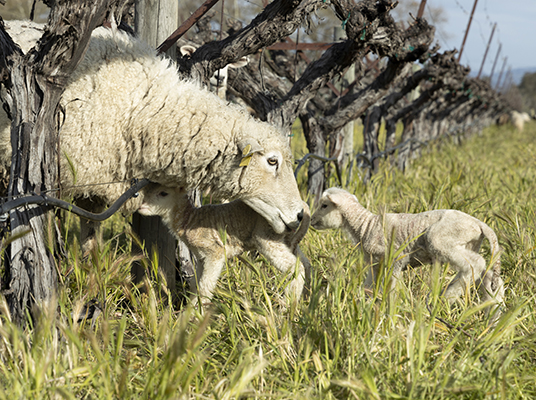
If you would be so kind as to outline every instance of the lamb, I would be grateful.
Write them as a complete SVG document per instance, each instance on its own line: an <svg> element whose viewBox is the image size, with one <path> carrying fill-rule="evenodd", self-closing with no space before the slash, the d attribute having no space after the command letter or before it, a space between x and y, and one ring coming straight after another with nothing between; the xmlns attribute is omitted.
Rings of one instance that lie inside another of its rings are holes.
<svg viewBox="0 0 536 400"><path fill-rule="evenodd" d="M525 122L529 122L530 120L530 116L525 112L519 112L515 110L511 112L511 120L513 125L515 126L517 130L521 132L523 131Z"/></svg>
<svg viewBox="0 0 536 400"><path fill-rule="evenodd" d="M372 288L380 272L379 261L386 256L389 246L385 238L393 238L395 251L402 246L406 246L398 260L394 263L392 275L392 288L407 266L416 267L435 262L448 263L457 271L457 275L444 292L444 296L451 302L459 298L465 291L470 283L474 281L479 290L482 301L492 300L497 304L502 303L504 296L504 285L500 275L500 249L496 235L490 227L476 218L457 210L436 210L414 214L405 214L387 213L383 215L375 215L362 206L354 195L340 188L330 188L323 193L317 210L313 213L311 225L318 230L342 228L351 239L363 249L366 261L372 265L365 282L366 288ZM478 253L484 238L490 242L493 264L488 271L485 259Z"/></svg>
<svg viewBox="0 0 536 400"><path fill-rule="evenodd" d="M177 187L173 188L155 184L151 184L143 189L144 198L138 212L143 215L159 215L174 235L185 243L194 254L197 260L196 279L191 285L192 301L196 305L198 297L206 302L210 300L218 279L224 266L226 257L235 257L248 250L256 250L263 255L277 268L284 273L296 268L294 278L287 287L287 295L299 299L304 287L304 282L309 278L310 262L297 246L308 230L310 220L309 207L303 202L304 214L300 227L295 231L288 230L282 233L276 233L268 222L259 214L242 201L238 200L229 203L197 207L193 206L183 188Z"/></svg>
<svg viewBox="0 0 536 400"><path fill-rule="evenodd" d="M212 76L209 81L210 83L210 89L218 95L222 99L226 99L227 95L228 69L231 68L236 69L241 68L247 65L248 61L247 57L241 57L240 59L232 63L227 64L224 68L217 70ZM187 45L181 45L179 49L182 56L190 57L196 50L196 46L185 44Z"/></svg>
<svg viewBox="0 0 536 400"><path fill-rule="evenodd" d="M70 78L60 103L65 117L60 132L60 180L63 193L78 202L86 200L94 211L118 198L128 187L132 178L144 178L168 186L180 186L186 189L210 190L215 198L241 199L266 219L277 234L299 226L303 209L303 204L293 173L291 153L286 136L277 128L253 118L237 106L230 105L212 93L199 88L197 83L180 79L175 62L157 55L156 51L141 41L118 30L101 27L94 30L85 56ZM0 166L8 172L11 160L10 123L5 114L0 120ZM124 213L134 212L142 202L141 196L124 205Z"/></svg>

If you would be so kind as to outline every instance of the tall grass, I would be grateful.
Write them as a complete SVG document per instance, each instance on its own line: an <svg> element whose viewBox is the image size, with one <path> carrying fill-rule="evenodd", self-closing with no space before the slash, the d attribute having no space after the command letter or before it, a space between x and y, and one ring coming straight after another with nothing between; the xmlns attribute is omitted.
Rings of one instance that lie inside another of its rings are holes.
<svg viewBox="0 0 536 400"><path fill-rule="evenodd" d="M496 326L490 326L480 304L470 291L462 303L451 308L442 302L440 293L452 276L442 264L406 272L394 296L383 296L379 289L370 296L363 291L365 268L362 254L339 232L318 232L311 229L301 246L313 265L312 289L309 298L290 306L285 303L284 286L287 281L263 259L248 255L228 262L221 277L211 306L203 313L189 307L173 308L158 280L147 281L142 289L132 285L129 268L137 258L130 253L127 229L117 218L108 227L107 238L98 251L85 259L79 254L76 241L68 241L67 256L59 266L62 284L55 304L43 307L40 318L23 331L11 323L5 301L0 297L0 398L67 398L234 399L238 398L303 399L443 399L460 398L531 399L536 397L535 222L536 127L533 122L520 134L509 127L489 128L481 136L473 137L460 147L446 141L428 150L404 174L386 163L368 185L362 185L355 172L348 187L371 211L416 212L438 208L455 208L471 214L488 223L497 233L503 250L502 267L507 289L503 313ZM94 298L100 303L101 316L79 322L71 316L79 314L83 305ZM147 269L156 269L155 260L144 259ZM383 265L387 275L394 254ZM482 250L489 258L489 247Z"/></svg>

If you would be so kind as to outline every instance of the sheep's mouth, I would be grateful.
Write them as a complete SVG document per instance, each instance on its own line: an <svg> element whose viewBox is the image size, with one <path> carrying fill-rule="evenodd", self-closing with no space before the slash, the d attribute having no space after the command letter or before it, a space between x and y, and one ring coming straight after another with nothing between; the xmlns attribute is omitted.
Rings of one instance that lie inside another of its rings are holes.
<svg viewBox="0 0 536 400"><path fill-rule="evenodd" d="M285 226L287 231L290 232L295 232L298 228L300 225L301 221L297 220L294 221L290 223L287 223L284 219L280 217L281 220Z"/></svg>

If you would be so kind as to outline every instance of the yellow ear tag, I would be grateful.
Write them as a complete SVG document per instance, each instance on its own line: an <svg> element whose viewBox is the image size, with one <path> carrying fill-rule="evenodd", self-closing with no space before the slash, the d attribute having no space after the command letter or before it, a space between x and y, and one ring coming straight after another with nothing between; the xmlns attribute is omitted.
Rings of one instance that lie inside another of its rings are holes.
<svg viewBox="0 0 536 400"><path fill-rule="evenodd" d="M252 156L253 155L248 155L250 156L243 157L239 165L240 167L247 166L248 166L251 160Z"/></svg>
<svg viewBox="0 0 536 400"><path fill-rule="evenodd" d="M247 166L248 166L250 162L252 157L252 153L250 153L252 147L249 143L248 146L247 144L243 150L242 154L242 158L243 157L239 165L240 167Z"/></svg>
<svg viewBox="0 0 536 400"><path fill-rule="evenodd" d="M244 157L248 156L250 151L251 151L251 146L249 143L248 146L247 144L243 150L242 155Z"/></svg>

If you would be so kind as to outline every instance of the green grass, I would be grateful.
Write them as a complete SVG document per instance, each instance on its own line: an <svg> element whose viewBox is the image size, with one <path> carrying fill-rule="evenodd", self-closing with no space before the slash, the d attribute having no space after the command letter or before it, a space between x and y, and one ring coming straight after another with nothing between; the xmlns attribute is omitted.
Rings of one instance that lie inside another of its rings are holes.
<svg viewBox="0 0 536 400"><path fill-rule="evenodd" d="M394 296L389 297L376 290L373 300L366 296L362 286L365 270L362 254L339 232L318 232L311 229L301 245L314 267L311 297L293 306L284 307L284 280L267 262L246 255L243 260L230 260L219 281L213 304L204 315L190 308L178 309L166 306L168 298L157 282L147 282L147 290L141 291L130 283L130 267L136 258L130 254L128 230L118 217L107 225L106 240L99 250L86 259L80 257L76 240L68 240L67 257L59 266L62 283L56 303L42 309L42 317L23 331L10 323L5 301L0 296L0 399L31 398L264 399L534 399L536 395L536 282L535 240L536 124L531 123L522 134L509 127L492 127L458 147L446 140L428 150L403 174L385 162L367 186L359 182L356 170L347 188L374 212L417 212L438 208L455 208L471 214L488 223L497 233L504 252L502 256L503 277L507 286L505 310L496 326L491 327L471 291L463 303L452 308L442 303L439 293L452 276L444 265L408 271ZM90 320L76 325L70 315L92 298L105 304L93 328ZM448 321L460 329L450 329L435 316ZM151 269L152 260L142 260ZM488 257L489 247L482 250Z"/></svg>

